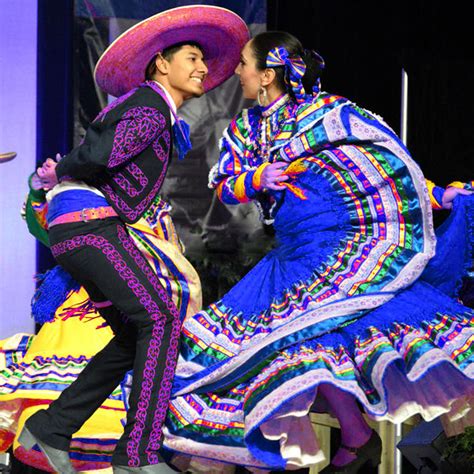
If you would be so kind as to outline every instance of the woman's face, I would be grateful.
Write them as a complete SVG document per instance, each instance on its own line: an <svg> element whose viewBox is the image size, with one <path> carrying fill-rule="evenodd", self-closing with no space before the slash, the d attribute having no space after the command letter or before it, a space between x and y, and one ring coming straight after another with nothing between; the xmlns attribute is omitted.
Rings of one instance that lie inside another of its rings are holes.
<svg viewBox="0 0 474 474"><path fill-rule="evenodd" d="M254 56L252 46L251 47L252 40L250 40L244 47L241 53L241 56L239 64L234 72L240 77L240 83L242 88L243 94L246 99L251 99L256 100L258 92L261 86L261 82L264 72L256 69L256 60Z"/></svg>

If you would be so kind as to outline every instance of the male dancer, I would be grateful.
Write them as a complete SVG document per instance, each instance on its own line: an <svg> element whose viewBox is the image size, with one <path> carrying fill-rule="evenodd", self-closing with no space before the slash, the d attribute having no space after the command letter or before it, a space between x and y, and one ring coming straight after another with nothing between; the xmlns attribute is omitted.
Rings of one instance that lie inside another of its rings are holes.
<svg viewBox="0 0 474 474"><path fill-rule="evenodd" d="M104 401L132 367L134 375L125 429L113 456L114 472L167 472L158 454L177 357L181 322L177 310L147 263L126 233L124 223L135 223L149 208L157 197L167 169L173 144L182 158L190 145L186 125L176 116L176 109L187 99L198 96L221 83L231 75L238 61L240 49L249 37L244 21L226 9L206 6L193 6L174 9L151 17L127 31L110 46L98 62L95 79L102 88L119 99L102 111L89 128L83 143L57 163L50 159L38 171L44 187L50 190L48 220L51 249L56 259L88 292L90 297L105 318L109 318L115 336L105 348L96 355L74 383L46 410L39 411L28 420L18 441L28 449L37 443L54 469L62 473L74 472L67 453L71 437ZM113 316L121 312L126 319L118 322Z"/></svg>

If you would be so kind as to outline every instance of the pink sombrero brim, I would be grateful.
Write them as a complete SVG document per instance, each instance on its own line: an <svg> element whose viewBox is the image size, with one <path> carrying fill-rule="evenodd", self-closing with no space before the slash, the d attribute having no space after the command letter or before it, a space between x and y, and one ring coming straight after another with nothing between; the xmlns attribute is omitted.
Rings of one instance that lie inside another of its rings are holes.
<svg viewBox="0 0 474 474"><path fill-rule="evenodd" d="M104 91L116 97L120 96L142 83L145 79L145 70L150 61L157 53L174 44L190 41L196 42L202 46L209 73L204 83L204 89L208 91L218 86L232 75L239 61L241 50L249 38L248 28L243 20L235 13L224 8L205 5L192 5L164 11L142 21L126 31L111 44L99 59L94 72L96 82Z"/></svg>

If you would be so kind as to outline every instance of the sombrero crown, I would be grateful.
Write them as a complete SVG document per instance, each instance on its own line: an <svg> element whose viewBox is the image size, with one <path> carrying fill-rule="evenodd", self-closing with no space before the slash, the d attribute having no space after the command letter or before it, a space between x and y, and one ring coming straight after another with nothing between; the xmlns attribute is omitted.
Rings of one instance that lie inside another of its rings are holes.
<svg viewBox="0 0 474 474"><path fill-rule="evenodd" d="M126 31L111 44L99 59L95 69L95 80L104 91L116 97L124 94L144 81L146 67L155 55L170 46L188 41L196 42L202 47L209 73L204 85L206 91L213 89L230 77L238 63L241 50L249 38L248 28L243 20L235 13L224 8L205 5L191 5L172 9L159 13L140 22Z"/></svg>

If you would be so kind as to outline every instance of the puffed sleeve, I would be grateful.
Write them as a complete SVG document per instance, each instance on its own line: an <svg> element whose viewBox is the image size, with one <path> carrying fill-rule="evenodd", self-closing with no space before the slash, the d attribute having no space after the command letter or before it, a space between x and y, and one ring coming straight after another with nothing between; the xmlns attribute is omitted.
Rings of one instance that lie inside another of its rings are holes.
<svg viewBox="0 0 474 474"><path fill-rule="evenodd" d="M258 163L258 158L247 151L248 133L244 125L244 117L240 115L233 119L228 128L226 129L220 142L220 157L218 162L211 170L209 180L209 187L216 190L217 195L221 201L227 204L235 204L248 202L256 197L257 193L261 190L261 185L260 180L262 172L269 163ZM250 157L252 157L252 163L248 162ZM242 112L245 116L246 111Z"/></svg>
<svg viewBox="0 0 474 474"><path fill-rule="evenodd" d="M326 148L335 147L342 145L361 145L373 142L381 143L393 139L398 139L392 130L383 122L381 118L349 102L345 98L337 96L331 96L324 100L331 103L321 105L322 99L313 103L305 104L298 110L296 118L296 131L290 140L277 151L279 155L277 159L289 162L307 156L313 155ZM356 118L365 124L370 132L366 135L354 132L351 125L351 118ZM338 123L337 127L333 127L332 123Z"/></svg>

